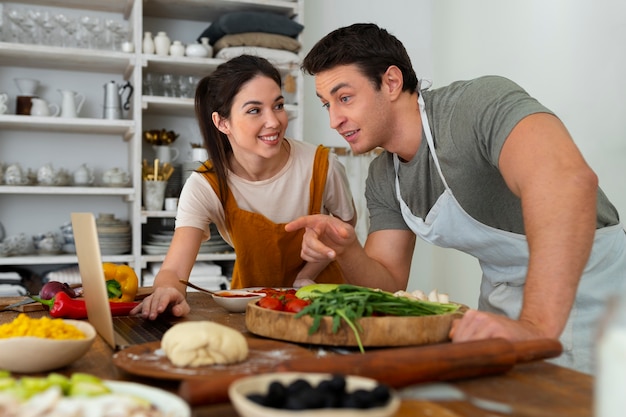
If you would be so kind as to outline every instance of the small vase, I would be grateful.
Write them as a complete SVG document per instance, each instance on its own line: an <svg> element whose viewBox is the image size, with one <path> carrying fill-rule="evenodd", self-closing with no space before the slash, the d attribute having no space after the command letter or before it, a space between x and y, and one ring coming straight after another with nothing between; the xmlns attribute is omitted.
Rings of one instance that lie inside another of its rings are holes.
<svg viewBox="0 0 626 417"><path fill-rule="evenodd" d="M166 56L169 54L169 50L171 45L171 39L167 36L166 32L158 32L156 37L154 39L155 50L157 55L162 56Z"/></svg>
<svg viewBox="0 0 626 417"><path fill-rule="evenodd" d="M185 52L187 56L192 57L206 57L208 56L208 52L206 48L202 45L198 43L190 43L186 48Z"/></svg>
<svg viewBox="0 0 626 417"><path fill-rule="evenodd" d="M144 54L154 54L155 52L155 46L154 41L152 37L152 33L150 32L145 32L143 42L142 49Z"/></svg>
<svg viewBox="0 0 626 417"><path fill-rule="evenodd" d="M185 46L179 41L174 41L170 47L169 52L171 56L184 56L185 54Z"/></svg>

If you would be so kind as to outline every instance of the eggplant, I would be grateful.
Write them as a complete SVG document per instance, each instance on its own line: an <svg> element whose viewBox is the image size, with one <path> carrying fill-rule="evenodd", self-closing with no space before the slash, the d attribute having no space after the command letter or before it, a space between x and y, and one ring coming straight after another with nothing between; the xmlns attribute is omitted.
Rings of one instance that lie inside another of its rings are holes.
<svg viewBox="0 0 626 417"><path fill-rule="evenodd" d="M69 284L56 281L50 281L44 284L39 293L39 297L45 300L49 300L53 298L57 293L62 292L66 293L70 298L76 298L78 295L75 290L71 288Z"/></svg>

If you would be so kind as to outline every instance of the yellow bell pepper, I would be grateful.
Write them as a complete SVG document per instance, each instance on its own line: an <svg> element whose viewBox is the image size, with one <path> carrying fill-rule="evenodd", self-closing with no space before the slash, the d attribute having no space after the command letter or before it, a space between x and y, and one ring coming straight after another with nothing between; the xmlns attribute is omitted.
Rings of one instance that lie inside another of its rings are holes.
<svg viewBox="0 0 626 417"><path fill-rule="evenodd" d="M139 281L134 269L124 264L120 265L112 263L103 263L103 266L109 300L113 302L133 302L138 290L138 285Z"/></svg>

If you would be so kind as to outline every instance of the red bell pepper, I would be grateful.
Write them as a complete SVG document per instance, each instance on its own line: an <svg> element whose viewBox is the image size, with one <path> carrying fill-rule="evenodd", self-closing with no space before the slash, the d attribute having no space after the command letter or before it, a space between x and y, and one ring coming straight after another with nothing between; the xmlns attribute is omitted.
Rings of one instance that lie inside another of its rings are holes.
<svg viewBox="0 0 626 417"><path fill-rule="evenodd" d="M79 319L83 319L87 318L87 311L85 301L82 299L76 299L70 298L65 292L58 292L52 299L46 300L34 296L30 297L48 307L50 316L54 318ZM109 302L112 315L128 315L133 308L137 306L140 302Z"/></svg>

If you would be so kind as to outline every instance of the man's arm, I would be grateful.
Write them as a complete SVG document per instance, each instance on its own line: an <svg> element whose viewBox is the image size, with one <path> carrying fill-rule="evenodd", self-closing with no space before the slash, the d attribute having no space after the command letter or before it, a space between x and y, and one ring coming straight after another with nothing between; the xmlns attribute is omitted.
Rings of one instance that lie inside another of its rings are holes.
<svg viewBox="0 0 626 417"><path fill-rule="evenodd" d="M305 227L301 256L308 262L325 262L336 259L349 283L391 291L406 289L415 241L415 236L411 231L403 230L388 230L371 233L368 237L364 249L359 243L354 230L352 226L330 216L318 215L301 217L286 225L286 231L293 231Z"/></svg>
<svg viewBox="0 0 626 417"><path fill-rule="evenodd" d="M485 337L503 336L513 339L528 338L534 335L540 337L559 337L566 323L575 297L578 284L592 247L596 224L597 177L584 160L565 127L557 117L544 113L539 113L524 118L513 130L503 146L499 160L500 170L508 186L521 200L524 221L530 256L522 310L517 323L487 314L473 313L465 317L454 325L452 333L454 340L459 341Z"/></svg>

